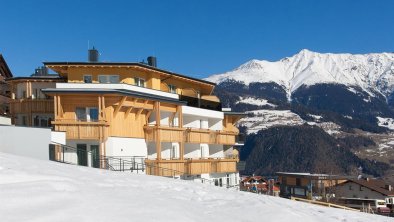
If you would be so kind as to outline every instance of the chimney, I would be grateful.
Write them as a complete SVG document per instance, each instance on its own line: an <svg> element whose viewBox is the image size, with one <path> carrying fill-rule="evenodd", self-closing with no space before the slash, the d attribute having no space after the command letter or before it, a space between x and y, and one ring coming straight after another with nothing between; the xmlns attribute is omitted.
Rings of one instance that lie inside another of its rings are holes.
<svg viewBox="0 0 394 222"><path fill-rule="evenodd" d="M367 177L366 180L368 183L370 180L370 178Z"/></svg>
<svg viewBox="0 0 394 222"><path fill-rule="evenodd" d="M152 56L150 56L147 58L148 64L148 65L153 67L157 67L157 61L156 57Z"/></svg>
<svg viewBox="0 0 394 222"><path fill-rule="evenodd" d="M385 187L386 190L391 191L393 190L392 185L388 184L386 184Z"/></svg>
<svg viewBox="0 0 394 222"><path fill-rule="evenodd" d="M95 49L93 45L93 48L88 50L88 61L91 62L98 62L99 60L99 54L98 50Z"/></svg>

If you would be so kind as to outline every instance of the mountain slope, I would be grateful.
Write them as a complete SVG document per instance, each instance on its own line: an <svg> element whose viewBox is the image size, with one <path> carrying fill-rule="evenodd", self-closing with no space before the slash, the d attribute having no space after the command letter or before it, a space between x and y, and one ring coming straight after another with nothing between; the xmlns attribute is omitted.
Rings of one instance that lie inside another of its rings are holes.
<svg viewBox="0 0 394 222"><path fill-rule="evenodd" d="M314 150L312 146L305 143L305 139L292 139L292 146L301 150L287 150L266 160L264 155L271 155L272 150L266 150L266 147L275 147L279 150L290 144L282 144L282 137L264 137L270 129L282 126L290 126L286 133L299 130L301 124L319 126L311 128L309 133L301 132L303 136L315 135L319 137L319 141L330 140L318 143L327 149L332 149L343 137L354 136L356 143L360 135L365 135L372 138L374 144L367 147L352 147L346 157L337 156L338 159L346 159L353 153L361 157L389 163L394 167L394 156L391 151L394 147L394 136L391 140L390 130L394 129L394 53L375 53L360 55L345 54L319 53L303 50L295 55L275 62L252 60L229 72L208 77L207 80L216 82L215 93L221 100L224 107L231 107L233 111L240 111L247 112L248 116L239 121L239 127L249 135L246 140L245 152L250 152L254 148L259 147L264 151L262 155L255 153L258 157L242 156L249 161L253 162L248 169L247 173L271 173L275 170L282 171L288 170L313 172L319 169L315 163L307 164L300 164L297 160L302 158L303 150L310 150L318 153L313 161L320 162L325 162L323 150ZM382 175L384 171L376 172L376 168L380 168L380 162L365 162L364 172L376 175ZM337 164L336 171L349 174L348 166ZM359 159L355 162L345 162L350 167L354 167L365 160ZM287 152L295 152L291 159L283 159L281 155L286 155ZM328 137L323 137L320 128L328 133ZM272 168L267 166L277 166Z"/></svg>
<svg viewBox="0 0 394 222"><path fill-rule="evenodd" d="M286 90L288 98L291 99L291 94L303 85L312 85L320 83L333 83L342 84L350 86L357 86L368 92L372 95L373 90L386 96L390 95L394 88L394 53L374 53L361 55L325 53L325 54L314 52L304 49L297 54L291 57L287 57L279 61L273 62L262 60L252 60L229 72L210 76L206 80L218 83L231 79L248 85L253 82L274 82L280 85Z"/></svg>
<svg viewBox="0 0 394 222"><path fill-rule="evenodd" d="M338 174L346 174L356 176L358 175L357 168L361 166L364 170L365 174L377 176L382 176L385 170L389 168L387 164L360 159L350 151L352 144L360 146L367 146L371 144L371 141L364 138L357 138L351 137L340 140L338 140L326 133L318 127L304 125L295 127L281 126L272 128L261 131L259 133L250 135L245 145L241 151L241 159L246 160L246 174L273 174L279 171L302 172L309 171L307 172ZM359 145L354 143L360 141Z"/></svg>

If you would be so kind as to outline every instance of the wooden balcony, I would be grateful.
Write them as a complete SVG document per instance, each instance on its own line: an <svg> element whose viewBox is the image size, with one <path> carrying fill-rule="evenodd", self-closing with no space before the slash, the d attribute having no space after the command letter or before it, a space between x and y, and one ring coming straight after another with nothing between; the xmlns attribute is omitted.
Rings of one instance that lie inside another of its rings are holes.
<svg viewBox="0 0 394 222"><path fill-rule="evenodd" d="M105 121L90 122L73 120L57 120L52 122L52 123L55 127L56 132L57 131L61 131L66 132L66 139L78 139L99 140L104 140L107 138L108 134L108 128L109 124Z"/></svg>
<svg viewBox="0 0 394 222"><path fill-rule="evenodd" d="M184 128L173 127L159 126L146 126L144 127L145 133L145 139L148 141L157 141L157 132L160 136L160 138L162 142L182 142L184 139Z"/></svg>
<svg viewBox="0 0 394 222"><path fill-rule="evenodd" d="M208 173L230 173L237 172L236 168L236 164L238 160L239 159L190 159L192 160L187 160L185 171L187 174L194 175Z"/></svg>
<svg viewBox="0 0 394 222"><path fill-rule="evenodd" d="M214 144L233 145L236 143L236 138L237 132L220 131L204 129L180 128L176 127L160 126L145 126L145 139L148 141L157 141L157 131L160 135L161 142L175 142L198 143Z"/></svg>
<svg viewBox="0 0 394 222"><path fill-rule="evenodd" d="M186 142L191 143L197 143L216 144L231 145L235 144L235 136L239 133L233 132L222 131L218 131L203 129L187 129L186 132Z"/></svg>
<svg viewBox="0 0 394 222"><path fill-rule="evenodd" d="M54 113L54 104L53 99L18 99L16 100L11 100L10 103L10 108L14 114L33 113Z"/></svg>
<svg viewBox="0 0 394 222"><path fill-rule="evenodd" d="M145 160L146 166L146 174L150 175L163 176L177 176L185 174L185 161L183 160L159 160L161 161L155 160L147 160L149 159Z"/></svg>
<svg viewBox="0 0 394 222"><path fill-rule="evenodd" d="M197 159L175 160L146 160L146 172L148 175L167 176L174 176L187 174L190 175L195 175L207 173L232 173L237 172L236 165L239 159L217 159L209 158L207 159Z"/></svg>

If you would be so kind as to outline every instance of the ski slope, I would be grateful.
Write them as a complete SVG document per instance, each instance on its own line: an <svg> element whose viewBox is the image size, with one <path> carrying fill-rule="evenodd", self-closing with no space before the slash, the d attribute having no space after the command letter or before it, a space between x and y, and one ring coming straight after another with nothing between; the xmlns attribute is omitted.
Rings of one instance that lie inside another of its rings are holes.
<svg viewBox="0 0 394 222"><path fill-rule="evenodd" d="M318 222L339 221L377 222L384 221L394 221L390 218L311 205L276 197L272 197L237 191L194 182L166 178L109 171L32 159L0 153L0 221L38 221L42 222L65 221L93 221L97 222L106 221L184 221L274 221L278 222L287 221Z"/></svg>

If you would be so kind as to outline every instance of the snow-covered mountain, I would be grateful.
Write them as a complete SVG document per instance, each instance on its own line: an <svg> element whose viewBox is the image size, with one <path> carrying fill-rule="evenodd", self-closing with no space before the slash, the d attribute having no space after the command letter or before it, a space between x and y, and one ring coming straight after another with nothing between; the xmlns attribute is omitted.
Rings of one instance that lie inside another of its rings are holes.
<svg viewBox="0 0 394 222"><path fill-rule="evenodd" d="M218 83L231 79L242 82L247 85L253 82L264 82L262 83L274 82L282 86L286 90L288 99L290 95L303 85L309 86L321 83L335 83L350 86L357 86L372 95L376 91L387 97L391 94L394 89L394 53L375 53L359 55L347 54L318 53L304 49L294 56L284 58L278 61L273 62L262 60L252 60L231 71L222 74L218 74L210 76L206 80Z"/></svg>

